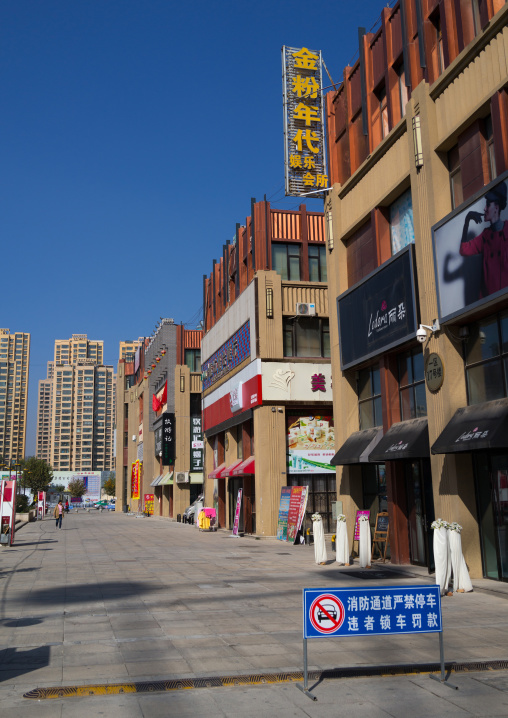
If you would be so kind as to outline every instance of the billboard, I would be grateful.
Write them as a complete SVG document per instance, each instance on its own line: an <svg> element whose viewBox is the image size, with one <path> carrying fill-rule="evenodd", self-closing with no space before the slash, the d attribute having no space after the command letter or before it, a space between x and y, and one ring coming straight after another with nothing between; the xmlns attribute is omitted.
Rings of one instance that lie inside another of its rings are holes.
<svg viewBox="0 0 508 718"><path fill-rule="evenodd" d="M491 302L506 294L508 289L508 214L506 210L508 185L507 172L435 225L432 229L439 318L441 322L445 322Z"/></svg>
<svg viewBox="0 0 508 718"><path fill-rule="evenodd" d="M325 155L324 122L322 87L322 60L320 51L314 51L307 48L294 48L282 46L284 129L285 165L285 195L290 196L297 196L328 187L328 180Z"/></svg>
<svg viewBox="0 0 508 718"><path fill-rule="evenodd" d="M417 329L416 290L414 263L414 245L412 243L365 278L337 298L341 367L342 371L380 354L415 337Z"/></svg>
<svg viewBox="0 0 508 718"><path fill-rule="evenodd" d="M335 473L335 467L329 464L335 454L334 443L334 424L332 415L322 415L318 416L288 416L287 440L288 444L288 474L317 474L331 472Z"/></svg>

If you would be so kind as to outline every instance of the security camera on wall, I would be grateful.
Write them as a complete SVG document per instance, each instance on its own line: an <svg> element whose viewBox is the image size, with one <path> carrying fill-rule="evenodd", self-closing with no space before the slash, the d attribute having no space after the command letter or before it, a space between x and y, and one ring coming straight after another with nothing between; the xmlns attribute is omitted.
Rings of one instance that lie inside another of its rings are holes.
<svg viewBox="0 0 508 718"><path fill-rule="evenodd" d="M427 333L425 329L424 329L422 325L421 324L416 333L416 337L418 341L419 342L424 344L427 338Z"/></svg>

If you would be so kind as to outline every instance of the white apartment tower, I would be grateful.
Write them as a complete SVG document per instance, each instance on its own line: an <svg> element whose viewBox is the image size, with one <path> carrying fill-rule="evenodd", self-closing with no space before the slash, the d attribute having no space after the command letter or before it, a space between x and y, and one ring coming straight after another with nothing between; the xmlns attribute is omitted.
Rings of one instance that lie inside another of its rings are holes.
<svg viewBox="0 0 508 718"><path fill-rule="evenodd" d="M30 334L21 332L10 334L10 329L0 329L0 456L5 464L14 463L25 456L27 402L30 347Z"/></svg>
<svg viewBox="0 0 508 718"><path fill-rule="evenodd" d="M67 340L56 340L53 366L48 369L48 378L39 384L39 408L37 445L38 457L47 459L55 471L108 471L114 469L115 383L114 367L103 365L103 342L88 340L86 335L78 334ZM49 443L44 432L44 422L48 416L46 401L46 381L50 384L51 400L49 412Z"/></svg>

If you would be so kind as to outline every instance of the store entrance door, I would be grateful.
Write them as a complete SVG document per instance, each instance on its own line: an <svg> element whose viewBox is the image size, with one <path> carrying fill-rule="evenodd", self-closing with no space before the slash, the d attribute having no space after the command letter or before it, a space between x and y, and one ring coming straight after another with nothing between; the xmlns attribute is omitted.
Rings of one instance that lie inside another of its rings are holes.
<svg viewBox="0 0 508 718"><path fill-rule="evenodd" d="M508 582L508 454L500 454L474 453L477 501L480 527L480 532L483 568L484 577Z"/></svg>
<svg viewBox="0 0 508 718"><path fill-rule="evenodd" d="M428 567L429 573L435 569L434 561L431 524L434 520L434 507L430 464L430 460L425 458L412 461L405 461L405 469L407 500L407 509L409 536L410 560L412 564Z"/></svg>

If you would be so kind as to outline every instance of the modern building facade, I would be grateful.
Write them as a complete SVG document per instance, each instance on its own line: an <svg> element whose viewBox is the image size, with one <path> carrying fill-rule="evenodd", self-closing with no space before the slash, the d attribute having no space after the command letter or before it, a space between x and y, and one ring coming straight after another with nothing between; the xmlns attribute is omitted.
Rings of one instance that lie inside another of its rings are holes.
<svg viewBox="0 0 508 718"><path fill-rule="evenodd" d="M25 456L27 408L30 350L30 334L21 332L11 334L9 329L0 329L0 456L5 464L15 463Z"/></svg>
<svg viewBox="0 0 508 718"><path fill-rule="evenodd" d="M433 567L431 523L435 516L462 524L462 546L471 575L508 581L508 433L504 430L508 409L505 363L508 290L506 255L508 218L506 208L508 157L508 6L503 2L455 2L404 0L384 9L375 31L362 35L358 62L345 70L339 89L327 95L327 125L331 190L326 197L328 285L334 308L330 329L336 435L338 496L352 526L357 510L370 510L372 523L378 511L389 511L391 561Z"/></svg>
<svg viewBox="0 0 508 718"><path fill-rule="evenodd" d="M119 359L125 359L134 355L136 351L141 345L143 341L143 338L139 338L138 340L128 340L120 341L119 348Z"/></svg>
<svg viewBox="0 0 508 718"><path fill-rule="evenodd" d="M217 508L219 527L232 527L239 489L242 496L239 530L248 533L271 536L276 534L282 488L292 486L307 486L309 491L306 525L310 525L310 513L321 511L328 531L332 525L333 504L336 499L335 471L329 463L334 454L332 397L325 237L323 213L308 212L304 204L296 212L273 209L269 203L252 201L250 215L243 226L237 225L235 243L224 245L222 258L214 264L212 274L204 279L204 335L201 347L203 386L203 425L205 440L205 504Z"/></svg>
<svg viewBox="0 0 508 718"><path fill-rule="evenodd" d="M48 378L40 382L39 391L37 449L37 458L46 458L55 471L110 471L114 469L115 394L116 380L113 367L103 365L103 341L88 340L86 335L77 334L68 340L55 340L54 360L48 364ZM49 409L47 403L48 395L51 399Z"/></svg>
<svg viewBox="0 0 508 718"><path fill-rule="evenodd" d="M117 511L123 510L128 506L131 510L148 512L159 516L172 517L180 513L203 491L203 450L197 444L202 443L201 428L201 387L200 356L201 330L189 330L168 318L161 320L150 338L144 339L134 355L127 355L119 361L117 377L117 410L118 420L117 443Z"/></svg>

